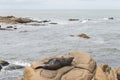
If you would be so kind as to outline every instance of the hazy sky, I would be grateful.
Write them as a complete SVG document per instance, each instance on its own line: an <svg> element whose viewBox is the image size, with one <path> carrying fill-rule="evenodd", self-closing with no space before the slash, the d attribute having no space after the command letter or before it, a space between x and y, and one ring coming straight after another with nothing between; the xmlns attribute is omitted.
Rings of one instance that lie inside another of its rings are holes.
<svg viewBox="0 0 120 80"><path fill-rule="evenodd" d="M120 9L120 0L0 0L0 9Z"/></svg>

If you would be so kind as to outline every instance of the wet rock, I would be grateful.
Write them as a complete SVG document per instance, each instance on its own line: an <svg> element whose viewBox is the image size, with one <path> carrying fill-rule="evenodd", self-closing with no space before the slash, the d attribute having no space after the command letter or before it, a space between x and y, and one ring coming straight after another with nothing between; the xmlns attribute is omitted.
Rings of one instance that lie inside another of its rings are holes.
<svg viewBox="0 0 120 80"><path fill-rule="evenodd" d="M74 37L76 35L70 35L70 37Z"/></svg>
<svg viewBox="0 0 120 80"><path fill-rule="evenodd" d="M0 64L0 72L2 68L2 67Z"/></svg>
<svg viewBox="0 0 120 80"><path fill-rule="evenodd" d="M46 24L41 23L43 24L39 24L35 23L37 24L29 24L27 25L36 26L46 26Z"/></svg>
<svg viewBox="0 0 120 80"><path fill-rule="evenodd" d="M29 31L26 30L22 30L24 31L19 31L19 33L25 33Z"/></svg>
<svg viewBox="0 0 120 80"><path fill-rule="evenodd" d="M5 70L10 70L23 69L24 67L24 66L12 64L8 65L6 68L5 66Z"/></svg>
<svg viewBox="0 0 120 80"><path fill-rule="evenodd" d="M47 23L45 22L50 22L50 20L44 20L40 22Z"/></svg>
<svg viewBox="0 0 120 80"><path fill-rule="evenodd" d="M112 17L107 18L110 20L111 20L115 19Z"/></svg>
<svg viewBox="0 0 120 80"><path fill-rule="evenodd" d="M55 23L52 22L48 24L54 24L55 25L59 23Z"/></svg>
<svg viewBox="0 0 120 80"><path fill-rule="evenodd" d="M17 29L17 27L12 28L15 29Z"/></svg>
<svg viewBox="0 0 120 80"><path fill-rule="evenodd" d="M79 21L79 19L69 19L69 21Z"/></svg>
<svg viewBox="0 0 120 80"><path fill-rule="evenodd" d="M0 60L0 64L1 66L5 66L9 65L9 62L2 60Z"/></svg>
<svg viewBox="0 0 120 80"><path fill-rule="evenodd" d="M82 33L77 36L80 37L88 39L91 38L86 34Z"/></svg>
<svg viewBox="0 0 120 80"><path fill-rule="evenodd" d="M8 26L5 28L13 28L13 26Z"/></svg>
<svg viewBox="0 0 120 80"><path fill-rule="evenodd" d="M22 23L29 23L33 21L33 20L26 18L16 18L15 22Z"/></svg>
<svg viewBox="0 0 120 80"><path fill-rule="evenodd" d="M0 28L0 30L8 30L5 28Z"/></svg>

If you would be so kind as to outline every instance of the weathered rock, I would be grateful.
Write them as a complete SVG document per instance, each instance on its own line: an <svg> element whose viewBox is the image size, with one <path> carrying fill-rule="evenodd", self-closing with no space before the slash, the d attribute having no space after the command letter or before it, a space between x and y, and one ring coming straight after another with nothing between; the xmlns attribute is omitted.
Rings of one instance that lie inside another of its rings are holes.
<svg viewBox="0 0 120 80"><path fill-rule="evenodd" d="M0 60L0 64L1 66L5 66L9 65L9 62L2 60Z"/></svg>
<svg viewBox="0 0 120 80"><path fill-rule="evenodd" d="M116 70L117 72L117 76L118 80L120 80L120 68L119 66Z"/></svg>
<svg viewBox="0 0 120 80"><path fill-rule="evenodd" d="M79 19L69 19L69 21L79 21Z"/></svg>
<svg viewBox="0 0 120 80"><path fill-rule="evenodd" d="M10 70L23 69L24 67L24 66L12 64L8 65L5 69L6 70Z"/></svg>
<svg viewBox="0 0 120 80"><path fill-rule="evenodd" d="M36 21L28 18L19 18L12 16L0 16L0 22L5 23L27 23L34 22L38 22L40 21Z"/></svg>
<svg viewBox="0 0 120 80"><path fill-rule="evenodd" d="M91 38L86 34L82 33L77 36L80 37L88 39Z"/></svg>
<svg viewBox="0 0 120 80"><path fill-rule="evenodd" d="M33 21L33 20L26 18L16 18L15 22L22 23L28 23Z"/></svg>
<svg viewBox="0 0 120 80"><path fill-rule="evenodd" d="M115 69L111 67L104 63L103 63L97 67L96 73L94 79L97 80L119 80L117 78L117 74Z"/></svg>
<svg viewBox="0 0 120 80"><path fill-rule="evenodd" d="M43 59L43 60L36 61L31 64L31 66L27 67L25 67L24 76L21 80L75 80L73 79L78 80L91 80L93 78L96 68L96 63L93 58L89 55L82 51L73 51L68 54L61 57L66 57L66 58L70 57L74 57L72 64L73 65L67 66L65 66L56 70L48 70L40 68L36 70L35 68L40 65L49 60L53 58L59 58L62 56L55 56Z"/></svg>

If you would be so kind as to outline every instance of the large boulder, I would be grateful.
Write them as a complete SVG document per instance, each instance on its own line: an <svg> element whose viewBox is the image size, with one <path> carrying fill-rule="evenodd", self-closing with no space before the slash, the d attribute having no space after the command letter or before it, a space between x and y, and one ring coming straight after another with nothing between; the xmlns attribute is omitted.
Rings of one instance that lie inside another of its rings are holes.
<svg viewBox="0 0 120 80"><path fill-rule="evenodd" d="M96 63L94 59L89 55L86 53L82 51L73 51L69 53L70 54L59 56L54 56L40 60L36 61L31 64L31 66L26 66L24 72L24 77L22 78L17 79L19 80L91 80L93 77L95 73L96 69ZM73 62L72 60L72 65L70 66L65 66L60 68L56 70L49 70L41 68L37 69L34 69L38 66L41 65L49 60L53 58L59 58L61 57L74 57Z"/></svg>

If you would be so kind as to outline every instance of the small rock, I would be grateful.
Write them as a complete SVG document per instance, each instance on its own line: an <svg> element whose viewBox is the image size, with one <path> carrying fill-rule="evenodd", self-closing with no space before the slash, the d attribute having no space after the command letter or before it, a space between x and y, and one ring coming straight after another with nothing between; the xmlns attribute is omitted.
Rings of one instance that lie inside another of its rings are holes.
<svg viewBox="0 0 120 80"><path fill-rule="evenodd" d="M76 35L70 35L70 37L74 37Z"/></svg>
<svg viewBox="0 0 120 80"><path fill-rule="evenodd" d="M42 22L44 23L49 22L51 21L49 20L43 20Z"/></svg>
<svg viewBox="0 0 120 80"><path fill-rule="evenodd" d="M7 26L7 28L13 28L13 26Z"/></svg>
<svg viewBox="0 0 120 80"><path fill-rule="evenodd" d="M13 29L17 29L15 26Z"/></svg>
<svg viewBox="0 0 120 80"><path fill-rule="evenodd" d="M24 68L24 66L11 64L9 65L4 69L7 70L13 70L20 69Z"/></svg>
<svg viewBox="0 0 120 80"><path fill-rule="evenodd" d="M69 19L69 21L79 21L79 19Z"/></svg>
<svg viewBox="0 0 120 80"><path fill-rule="evenodd" d="M48 23L51 24L57 24L59 23L55 23L51 22L53 23Z"/></svg>
<svg viewBox="0 0 120 80"><path fill-rule="evenodd" d="M83 34L79 34L78 37L80 37L88 39L90 38L87 34L81 33Z"/></svg>
<svg viewBox="0 0 120 80"><path fill-rule="evenodd" d="M6 66L10 64L6 61L2 60L0 60L0 65L5 66Z"/></svg>
<svg viewBox="0 0 120 80"><path fill-rule="evenodd" d="M112 17L107 18L110 20L111 20L115 19Z"/></svg>
<svg viewBox="0 0 120 80"><path fill-rule="evenodd" d="M2 67L0 64L0 69L1 71Z"/></svg>

